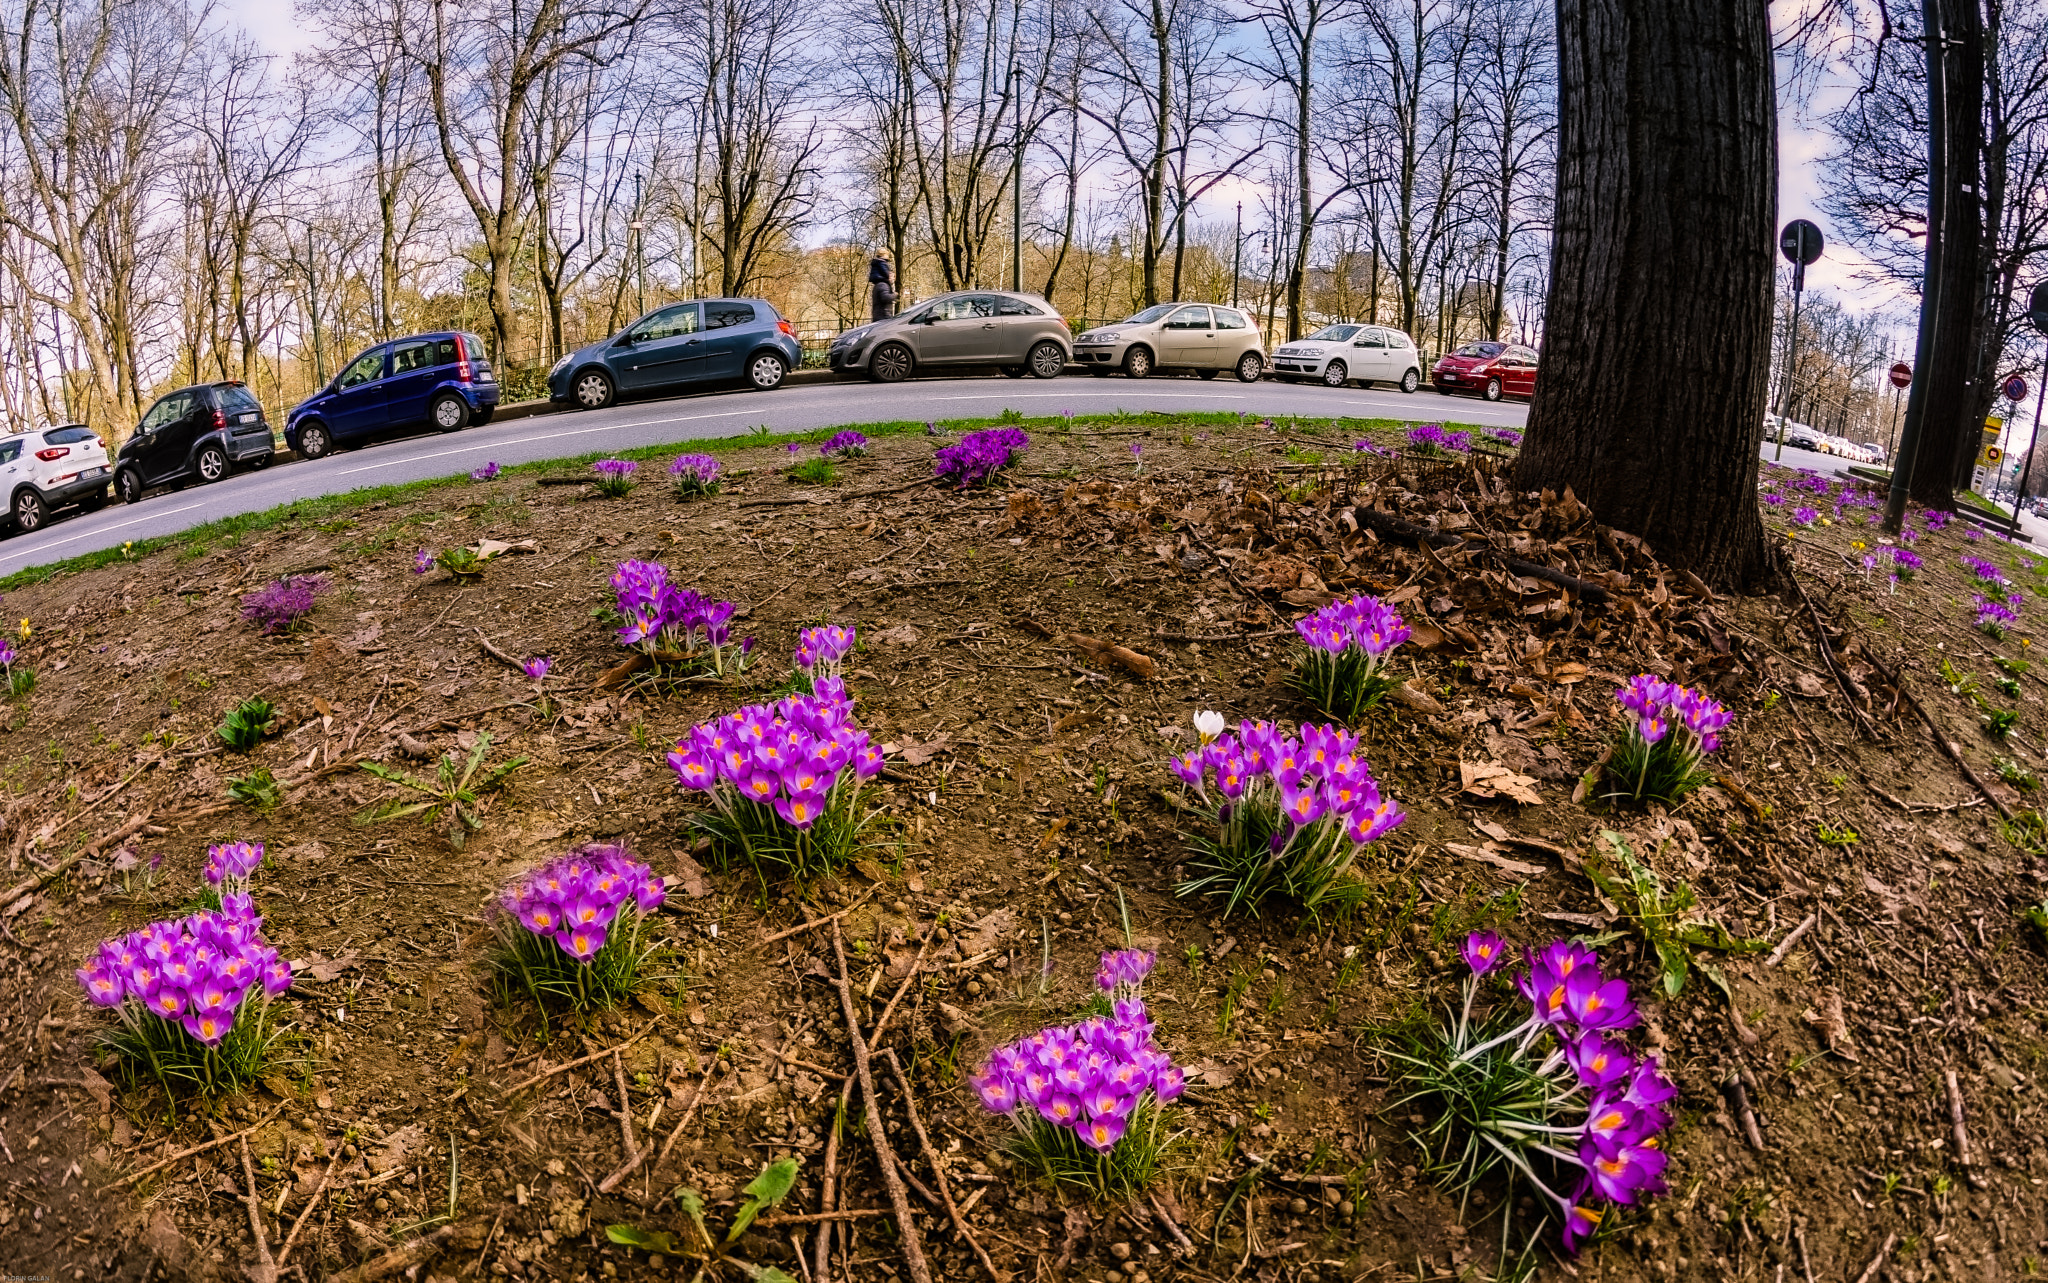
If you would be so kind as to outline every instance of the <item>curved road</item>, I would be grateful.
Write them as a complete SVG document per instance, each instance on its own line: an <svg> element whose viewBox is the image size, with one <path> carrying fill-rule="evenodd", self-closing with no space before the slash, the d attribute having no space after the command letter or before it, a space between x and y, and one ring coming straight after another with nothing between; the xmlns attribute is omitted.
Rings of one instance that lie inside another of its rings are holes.
<svg viewBox="0 0 2048 1283"><path fill-rule="evenodd" d="M111 505L95 514L66 516L33 536L14 535L0 543L0 575L136 540L172 534L210 520L373 485L393 484L465 472L490 460L507 465L582 454L737 435L763 423L779 434L876 421L992 417L1008 406L1035 418L1070 410L1082 414L1127 410L1240 411L1253 414L1439 420L1520 429L1526 417L1527 405L1421 393L1274 383L1238 384L1226 376L1209 382L1189 378L1024 380L989 378L916 380L886 388L864 382L800 383L768 394L736 390L622 404L597 412L549 414L511 420L450 435L422 435L341 452L319 461L235 475L214 485L156 494L136 506Z"/></svg>

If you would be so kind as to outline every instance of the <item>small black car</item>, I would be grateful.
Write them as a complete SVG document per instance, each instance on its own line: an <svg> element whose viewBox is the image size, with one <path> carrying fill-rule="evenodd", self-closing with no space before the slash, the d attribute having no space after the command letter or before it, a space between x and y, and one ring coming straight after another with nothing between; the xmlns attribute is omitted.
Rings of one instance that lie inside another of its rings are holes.
<svg viewBox="0 0 2048 1283"><path fill-rule="evenodd" d="M237 467L263 467L274 455L273 435L260 402L239 380L189 386L162 396L144 416L135 432L116 455L114 488L123 503L137 503L154 486L217 482Z"/></svg>

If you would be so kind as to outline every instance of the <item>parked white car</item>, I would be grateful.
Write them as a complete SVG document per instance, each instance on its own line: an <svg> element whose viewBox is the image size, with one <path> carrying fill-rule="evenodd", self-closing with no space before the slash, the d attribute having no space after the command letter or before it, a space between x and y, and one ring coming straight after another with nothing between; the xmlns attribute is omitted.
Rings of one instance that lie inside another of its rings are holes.
<svg viewBox="0 0 2048 1283"><path fill-rule="evenodd" d="M1381 326L1341 323L1327 326L1302 339L1294 340L1274 350L1270 367L1275 378L1292 381L1314 377L1330 387L1342 387L1353 382L1368 387L1377 382L1392 383L1411 395L1420 387L1422 376L1419 354L1409 336L1397 330Z"/></svg>
<svg viewBox="0 0 2048 1283"><path fill-rule="evenodd" d="M0 438L0 493L7 495L7 513L16 529L27 534L44 528L55 509L75 504L85 511L94 511L106 502L111 471L104 441L84 424L69 424L43 430L18 433Z"/></svg>

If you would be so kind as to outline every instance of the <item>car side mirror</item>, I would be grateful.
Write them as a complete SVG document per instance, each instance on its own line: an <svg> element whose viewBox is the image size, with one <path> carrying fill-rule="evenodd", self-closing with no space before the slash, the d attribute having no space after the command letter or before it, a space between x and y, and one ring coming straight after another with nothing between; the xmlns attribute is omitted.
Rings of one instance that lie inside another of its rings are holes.
<svg viewBox="0 0 2048 1283"><path fill-rule="evenodd" d="M614 346L625 347L630 347L635 345L638 341L634 335L630 333L621 334L614 342Z"/></svg>

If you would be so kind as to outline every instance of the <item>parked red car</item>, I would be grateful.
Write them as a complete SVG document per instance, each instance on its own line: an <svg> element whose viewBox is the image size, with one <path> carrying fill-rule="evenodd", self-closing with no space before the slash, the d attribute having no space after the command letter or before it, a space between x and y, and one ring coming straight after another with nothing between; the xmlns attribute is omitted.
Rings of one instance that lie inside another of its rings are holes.
<svg viewBox="0 0 2048 1283"><path fill-rule="evenodd" d="M1481 394L1487 401L1499 401L1505 396L1527 398L1533 395L1538 365L1538 352L1524 346L1491 341L1479 341L1468 344L1437 361L1432 373L1432 384L1440 394L1447 395L1457 392Z"/></svg>

